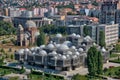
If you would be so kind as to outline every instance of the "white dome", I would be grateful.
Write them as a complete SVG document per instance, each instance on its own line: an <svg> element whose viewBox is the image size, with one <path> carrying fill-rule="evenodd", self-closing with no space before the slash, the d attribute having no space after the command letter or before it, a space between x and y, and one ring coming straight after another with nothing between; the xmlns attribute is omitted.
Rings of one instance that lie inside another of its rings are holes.
<svg viewBox="0 0 120 80"><path fill-rule="evenodd" d="M27 21L25 25L27 29L28 28L36 27L36 26L35 22L34 22L30 20L28 21Z"/></svg>
<svg viewBox="0 0 120 80"><path fill-rule="evenodd" d="M40 33L39 32L35 32L34 36L35 34L35 38L36 37L40 35Z"/></svg>
<svg viewBox="0 0 120 80"><path fill-rule="evenodd" d="M50 49L50 50L55 48L55 46L54 45L50 43L50 44L47 45L47 48Z"/></svg>
<svg viewBox="0 0 120 80"><path fill-rule="evenodd" d="M76 47L74 46L72 46L71 49L76 49Z"/></svg>
<svg viewBox="0 0 120 80"><path fill-rule="evenodd" d="M38 47L34 47L34 50L38 50L40 48Z"/></svg>
<svg viewBox="0 0 120 80"><path fill-rule="evenodd" d="M104 52L106 52L106 49L103 47L101 51Z"/></svg>
<svg viewBox="0 0 120 80"><path fill-rule="evenodd" d="M58 53L55 51L53 51L52 54L56 55Z"/></svg>
<svg viewBox="0 0 120 80"><path fill-rule="evenodd" d="M77 55L81 54L79 52L75 52L76 56Z"/></svg>
<svg viewBox="0 0 120 80"><path fill-rule="evenodd" d="M58 49L60 46L60 44L55 44L55 45Z"/></svg>
<svg viewBox="0 0 120 80"><path fill-rule="evenodd" d="M83 48L79 48L79 51L82 52L84 51Z"/></svg>
<svg viewBox="0 0 120 80"><path fill-rule="evenodd" d="M47 52L45 50L41 50L40 53L42 55L47 55Z"/></svg>
<svg viewBox="0 0 120 80"><path fill-rule="evenodd" d="M55 59L55 60L59 58L56 56L54 56L53 59Z"/></svg>
<svg viewBox="0 0 120 80"><path fill-rule="evenodd" d="M27 48L24 50L28 52L30 50Z"/></svg>
<svg viewBox="0 0 120 80"><path fill-rule="evenodd" d="M43 48L41 49L45 48L45 45L40 45L40 48Z"/></svg>
<svg viewBox="0 0 120 80"><path fill-rule="evenodd" d="M60 57L64 60L67 59L65 55L64 55Z"/></svg>
<svg viewBox="0 0 120 80"><path fill-rule="evenodd" d="M77 58L77 55L74 55L73 58Z"/></svg>
<svg viewBox="0 0 120 80"><path fill-rule="evenodd" d="M24 53L24 49L21 49L17 52L20 53Z"/></svg>
<svg viewBox="0 0 120 80"><path fill-rule="evenodd" d="M72 55L72 52L71 51L67 51L67 54Z"/></svg>
<svg viewBox="0 0 120 80"><path fill-rule="evenodd" d="M94 46L96 46L96 43L93 43Z"/></svg>
<svg viewBox="0 0 120 80"><path fill-rule="evenodd" d="M69 46L69 48L72 44L70 41L66 41L62 44Z"/></svg>
<svg viewBox="0 0 120 80"><path fill-rule="evenodd" d="M37 53L33 52L32 55L35 55Z"/></svg>
<svg viewBox="0 0 120 80"><path fill-rule="evenodd" d="M77 35L74 33L72 33L71 36L75 37Z"/></svg>
<svg viewBox="0 0 120 80"><path fill-rule="evenodd" d="M92 40L90 36L87 36L83 39L88 42Z"/></svg>
<svg viewBox="0 0 120 80"><path fill-rule="evenodd" d="M78 35L76 35L77 38L81 38L80 37L79 33Z"/></svg>
<svg viewBox="0 0 120 80"><path fill-rule="evenodd" d="M66 55L67 58L70 58L70 55Z"/></svg>
<svg viewBox="0 0 120 80"><path fill-rule="evenodd" d="M33 47L29 50L33 51L34 49L34 47Z"/></svg>
<svg viewBox="0 0 120 80"><path fill-rule="evenodd" d="M61 38L62 36L62 34L58 34L60 33L56 34L57 39L58 38Z"/></svg>
<svg viewBox="0 0 120 80"><path fill-rule="evenodd" d="M65 51L69 49L67 45L63 44L61 46L60 44L59 50L61 51Z"/></svg>
<svg viewBox="0 0 120 80"><path fill-rule="evenodd" d="M81 45L85 46L87 45L83 44Z"/></svg>
<svg viewBox="0 0 120 80"><path fill-rule="evenodd" d="M59 54L57 55L60 57L63 55Z"/></svg>

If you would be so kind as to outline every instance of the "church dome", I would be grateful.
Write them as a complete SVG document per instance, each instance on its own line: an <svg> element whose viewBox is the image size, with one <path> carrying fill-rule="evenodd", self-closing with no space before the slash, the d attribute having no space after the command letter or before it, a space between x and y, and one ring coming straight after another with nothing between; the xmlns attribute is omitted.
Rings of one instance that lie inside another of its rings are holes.
<svg viewBox="0 0 120 80"><path fill-rule="evenodd" d="M26 22L25 27L28 28L36 27L36 26L35 22L34 22L30 20Z"/></svg>

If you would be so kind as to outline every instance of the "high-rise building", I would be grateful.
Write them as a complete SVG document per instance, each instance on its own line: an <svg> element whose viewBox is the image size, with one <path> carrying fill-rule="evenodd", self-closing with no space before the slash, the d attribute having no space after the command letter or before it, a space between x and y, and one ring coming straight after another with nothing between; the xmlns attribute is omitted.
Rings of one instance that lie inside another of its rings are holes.
<svg viewBox="0 0 120 80"><path fill-rule="evenodd" d="M100 24L102 25L98 25L97 30L97 43L99 44L100 35L99 37L100 33L100 31L103 31L105 36L105 40L106 46L108 46L114 44L118 42L118 30L119 32L118 26L120 25L116 24Z"/></svg>
<svg viewBox="0 0 120 80"><path fill-rule="evenodd" d="M109 23L114 22L116 23L116 19L117 15L116 16L117 9L117 5L118 1L116 0L107 0L103 1L103 2L101 6L101 10L100 19L100 23L105 24Z"/></svg>

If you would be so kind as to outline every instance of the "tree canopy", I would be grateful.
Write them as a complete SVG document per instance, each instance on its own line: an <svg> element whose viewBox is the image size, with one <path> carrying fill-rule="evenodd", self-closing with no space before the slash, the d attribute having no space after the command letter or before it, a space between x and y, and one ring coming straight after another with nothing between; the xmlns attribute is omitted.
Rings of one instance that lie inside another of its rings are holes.
<svg viewBox="0 0 120 80"><path fill-rule="evenodd" d="M99 34L99 44L101 47L105 47L105 33L102 31L100 31Z"/></svg>
<svg viewBox="0 0 120 80"><path fill-rule="evenodd" d="M90 35L90 32L87 26L84 26L83 30L84 34L84 36Z"/></svg>
<svg viewBox="0 0 120 80"><path fill-rule="evenodd" d="M95 76L97 74L102 74L103 63L102 62L102 57L101 52L98 51L94 45L93 47L92 47L88 50L87 57L87 64L90 77L91 76Z"/></svg>
<svg viewBox="0 0 120 80"><path fill-rule="evenodd" d="M45 34L42 32L39 33L41 34L37 37L37 43L36 41L37 45L38 46L39 46L43 44L45 44Z"/></svg>
<svg viewBox="0 0 120 80"><path fill-rule="evenodd" d="M59 26L49 25L44 25L46 26L42 26L40 29L40 31L44 31L42 32L49 34L54 34L59 33L66 34L66 27L65 26L61 26L57 27Z"/></svg>
<svg viewBox="0 0 120 80"><path fill-rule="evenodd" d="M15 26L14 28L13 26L10 22L0 21L0 36L12 34L15 34L16 32Z"/></svg>

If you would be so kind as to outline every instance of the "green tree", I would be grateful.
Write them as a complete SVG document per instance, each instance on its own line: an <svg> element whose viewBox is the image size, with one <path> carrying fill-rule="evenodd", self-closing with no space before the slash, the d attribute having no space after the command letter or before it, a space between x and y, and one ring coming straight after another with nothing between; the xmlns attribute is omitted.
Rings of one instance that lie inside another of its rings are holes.
<svg viewBox="0 0 120 80"><path fill-rule="evenodd" d="M89 30L87 26L84 26L83 30L84 34L84 36L86 36L90 34Z"/></svg>
<svg viewBox="0 0 120 80"><path fill-rule="evenodd" d="M17 28L13 27L12 23L3 21L0 21L0 36L13 34L16 34L16 29Z"/></svg>
<svg viewBox="0 0 120 80"><path fill-rule="evenodd" d="M98 51L98 58L97 56L98 60L98 64L97 69L98 67L97 71L97 74L102 74L103 72L103 65L102 56L100 51Z"/></svg>
<svg viewBox="0 0 120 80"><path fill-rule="evenodd" d="M66 27L65 26L61 26L57 27L59 26L49 25L45 25L41 27L40 30L41 31L45 32L43 33L54 34L59 33L66 34Z"/></svg>
<svg viewBox="0 0 120 80"><path fill-rule="evenodd" d="M105 35L103 31L100 31L99 34L99 44L101 47L105 47Z"/></svg>
<svg viewBox="0 0 120 80"><path fill-rule="evenodd" d="M99 5L95 0L92 4L92 5L97 6Z"/></svg>
<svg viewBox="0 0 120 80"><path fill-rule="evenodd" d="M114 50L119 52L120 50L120 44L116 44L114 48Z"/></svg>
<svg viewBox="0 0 120 80"><path fill-rule="evenodd" d="M102 57L101 52L97 50L98 49L94 46L92 47L88 50L87 57L87 64L90 77L91 76L95 76L97 74L102 74L103 70L101 69L103 68Z"/></svg>
<svg viewBox="0 0 120 80"><path fill-rule="evenodd" d="M87 57L87 63L89 74L89 75L94 76L96 75L97 71L97 63L96 65L97 62L96 57L97 57L96 53L97 55L97 50L94 46L92 47L88 50Z"/></svg>
<svg viewBox="0 0 120 80"><path fill-rule="evenodd" d="M37 46L39 46L43 44L45 44L45 34L42 32L40 32L40 34L37 38Z"/></svg>
<svg viewBox="0 0 120 80"><path fill-rule="evenodd" d="M14 59L14 55L12 53L11 56L10 56L12 60Z"/></svg>

